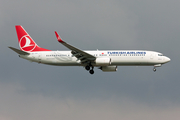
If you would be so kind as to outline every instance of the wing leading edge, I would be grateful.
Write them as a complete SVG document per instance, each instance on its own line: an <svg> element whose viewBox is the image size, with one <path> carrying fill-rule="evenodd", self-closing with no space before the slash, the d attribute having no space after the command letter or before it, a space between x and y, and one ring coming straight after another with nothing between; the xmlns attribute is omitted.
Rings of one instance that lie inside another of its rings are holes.
<svg viewBox="0 0 180 120"><path fill-rule="evenodd" d="M96 60L96 57L88 53L73 46L63 41L60 37L56 31L55 30L55 34L59 43L60 43L66 47L71 50L71 52L77 59L81 61L82 64L88 64Z"/></svg>

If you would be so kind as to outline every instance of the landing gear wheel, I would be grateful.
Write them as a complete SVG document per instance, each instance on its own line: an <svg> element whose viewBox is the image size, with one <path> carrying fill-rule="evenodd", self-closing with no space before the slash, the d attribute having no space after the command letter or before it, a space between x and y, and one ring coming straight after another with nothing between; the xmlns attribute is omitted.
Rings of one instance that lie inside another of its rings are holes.
<svg viewBox="0 0 180 120"><path fill-rule="evenodd" d="M156 72L156 68L154 68L153 71Z"/></svg>
<svg viewBox="0 0 180 120"><path fill-rule="evenodd" d="M94 74L94 70L93 69L89 71L90 74Z"/></svg>
<svg viewBox="0 0 180 120"><path fill-rule="evenodd" d="M90 66L86 66L85 68L88 72L90 70Z"/></svg>

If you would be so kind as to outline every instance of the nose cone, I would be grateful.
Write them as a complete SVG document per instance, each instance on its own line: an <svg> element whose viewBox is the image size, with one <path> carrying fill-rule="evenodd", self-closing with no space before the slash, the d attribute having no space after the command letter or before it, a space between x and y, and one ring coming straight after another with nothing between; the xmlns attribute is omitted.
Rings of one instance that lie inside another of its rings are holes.
<svg viewBox="0 0 180 120"><path fill-rule="evenodd" d="M166 63L171 61L171 59L167 57L166 56L165 61Z"/></svg>

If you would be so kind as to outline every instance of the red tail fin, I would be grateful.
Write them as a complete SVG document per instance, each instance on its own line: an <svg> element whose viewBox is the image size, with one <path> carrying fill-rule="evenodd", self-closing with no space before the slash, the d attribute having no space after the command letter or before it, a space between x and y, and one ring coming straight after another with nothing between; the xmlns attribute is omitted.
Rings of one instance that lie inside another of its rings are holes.
<svg viewBox="0 0 180 120"><path fill-rule="evenodd" d="M50 50L39 47L30 36L25 30L22 26L18 25L16 26L15 26L17 34L19 45L21 50L24 51L32 52L45 51L50 51Z"/></svg>

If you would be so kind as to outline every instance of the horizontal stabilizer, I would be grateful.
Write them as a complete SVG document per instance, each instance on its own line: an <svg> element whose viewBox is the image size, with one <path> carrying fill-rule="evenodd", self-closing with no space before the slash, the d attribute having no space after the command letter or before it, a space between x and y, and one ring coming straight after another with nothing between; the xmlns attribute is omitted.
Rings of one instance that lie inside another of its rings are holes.
<svg viewBox="0 0 180 120"><path fill-rule="evenodd" d="M11 47L9 47L10 49L17 53L21 55L29 55L29 53L24 51L22 51L18 49Z"/></svg>

